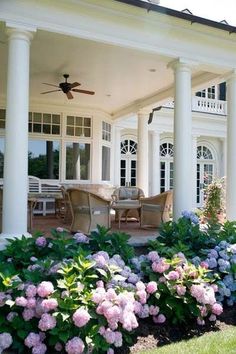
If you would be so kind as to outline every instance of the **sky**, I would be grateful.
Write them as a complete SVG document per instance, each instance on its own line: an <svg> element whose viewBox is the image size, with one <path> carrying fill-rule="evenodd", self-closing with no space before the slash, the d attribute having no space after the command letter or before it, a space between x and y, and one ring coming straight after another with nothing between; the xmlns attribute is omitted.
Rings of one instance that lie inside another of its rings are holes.
<svg viewBox="0 0 236 354"><path fill-rule="evenodd" d="M160 0L159 5L170 8L180 11L186 8L188 8L194 15L210 19L216 21L226 20L230 25L236 26L236 0L177 0Z"/></svg>

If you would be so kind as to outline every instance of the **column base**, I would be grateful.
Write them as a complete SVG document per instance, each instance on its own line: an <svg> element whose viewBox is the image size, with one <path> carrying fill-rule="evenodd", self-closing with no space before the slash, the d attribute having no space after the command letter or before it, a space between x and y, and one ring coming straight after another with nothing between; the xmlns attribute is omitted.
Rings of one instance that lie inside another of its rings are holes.
<svg viewBox="0 0 236 354"><path fill-rule="evenodd" d="M10 235L2 233L0 235L0 250L1 250L5 249L7 244L8 244L8 240L14 240L16 238L20 239L23 237L21 236L27 237L31 237L33 236L29 233L27 232L23 234L22 233L20 234L12 234Z"/></svg>

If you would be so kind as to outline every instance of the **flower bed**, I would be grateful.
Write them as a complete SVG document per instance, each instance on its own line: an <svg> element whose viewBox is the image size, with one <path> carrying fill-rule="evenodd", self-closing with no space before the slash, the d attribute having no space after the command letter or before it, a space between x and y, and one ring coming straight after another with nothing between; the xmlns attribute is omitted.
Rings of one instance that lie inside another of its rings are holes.
<svg viewBox="0 0 236 354"><path fill-rule="evenodd" d="M39 234L32 238L11 241L6 249L0 252L0 304L1 308L0 319L0 352L9 347L19 353L28 353L38 354L59 352L72 354L87 353L113 353L115 349L125 345L131 345L133 336L143 318L151 318L158 327L167 322L173 324L195 320L199 325L204 325L206 321L214 322L223 310L222 306L226 297L229 305L235 302L235 268L236 246L232 242L235 236L235 227L231 222L221 229L216 227L202 231L193 215L187 214L176 223L168 223L163 226L160 239L150 244L151 249L148 254L135 257L134 250L127 242L129 237L122 233L111 233L101 226L88 237L80 233L70 236L60 228L52 232L52 238L48 239ZM211 249L204 250L203 245L210 245ZM187 243L188 247L184 256L183 249ZM220 239L228 235L225 243ZM167 232L169 237L164 237Z"/></svg>

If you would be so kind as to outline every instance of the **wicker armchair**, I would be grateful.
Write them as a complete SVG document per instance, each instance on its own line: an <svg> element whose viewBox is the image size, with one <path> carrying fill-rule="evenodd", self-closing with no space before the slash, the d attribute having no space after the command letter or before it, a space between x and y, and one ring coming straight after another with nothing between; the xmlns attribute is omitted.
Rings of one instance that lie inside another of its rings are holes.
<svg viewBox="0 0 236 354"><path fill-rule="evenodd" d="M86 234L90 233L92 229L96 228L98 224L106 227L110 227L110 201L106 200L101 197L90 192L74 188L68 188L67 192L69 199L70 206L72 214L72 221L70 229L72 233L73 232L80 231Z"/></svg>
<svg viewBox="0 0 236 354"><path fill-rule="evenodd" d="M141 189L137 187L120 187L115 190L111 196L112 200L112 206L115 206L120 204L124 205L127 204L131 204L139 206L139 202L140 198L144 197L144 193L143 193L142 189ZM127 221L127 217L135 217L138 221L140 217L138 209L128 209L122 214L124 215ZM116 222L118 219L118 213L116 210L115 217Z"/></svg>
<svg viewBox="0 0 236 354"><path fill-rule="evenodd" d="M152 197L145 198L141 198L140 200L141 206L141 218L140 223L141 227L145 226L146 227L159 227L162 222L166 222L170 220L170 216L169 214L172 207L172 191L167 191Z"/></svg>

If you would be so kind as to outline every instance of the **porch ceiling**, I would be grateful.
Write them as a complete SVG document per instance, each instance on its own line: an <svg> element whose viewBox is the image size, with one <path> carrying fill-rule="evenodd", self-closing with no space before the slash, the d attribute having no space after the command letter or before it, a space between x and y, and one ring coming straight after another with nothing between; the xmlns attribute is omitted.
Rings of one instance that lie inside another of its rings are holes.
<svg viewBox="0 0 236 354"><path fill-rule="evenodd" d="M58 105L98 108L108 113L116 115L126 107L145 100L149 103L149 98L169 90L173 84L173 75L172 70L167 68L167 64L174 59L154 54L97 42L39 30L35 34L31 44L30 73L30 102ZM70 82L78 81L81 85L80 89L96 91L94 96L77 93L73 93L74 99L69 101L61 91L41 96L40 92L52 90L54 88L41 83L45 82L55 84L64 81L63 74L70 73ZM0 71L0 80L2 88L3 101L6 94L7 64L7 40L3 22L0 27L0 56L2 64ZM203 71L197 71L196 67L194 75L201 75Z"/></svg>

